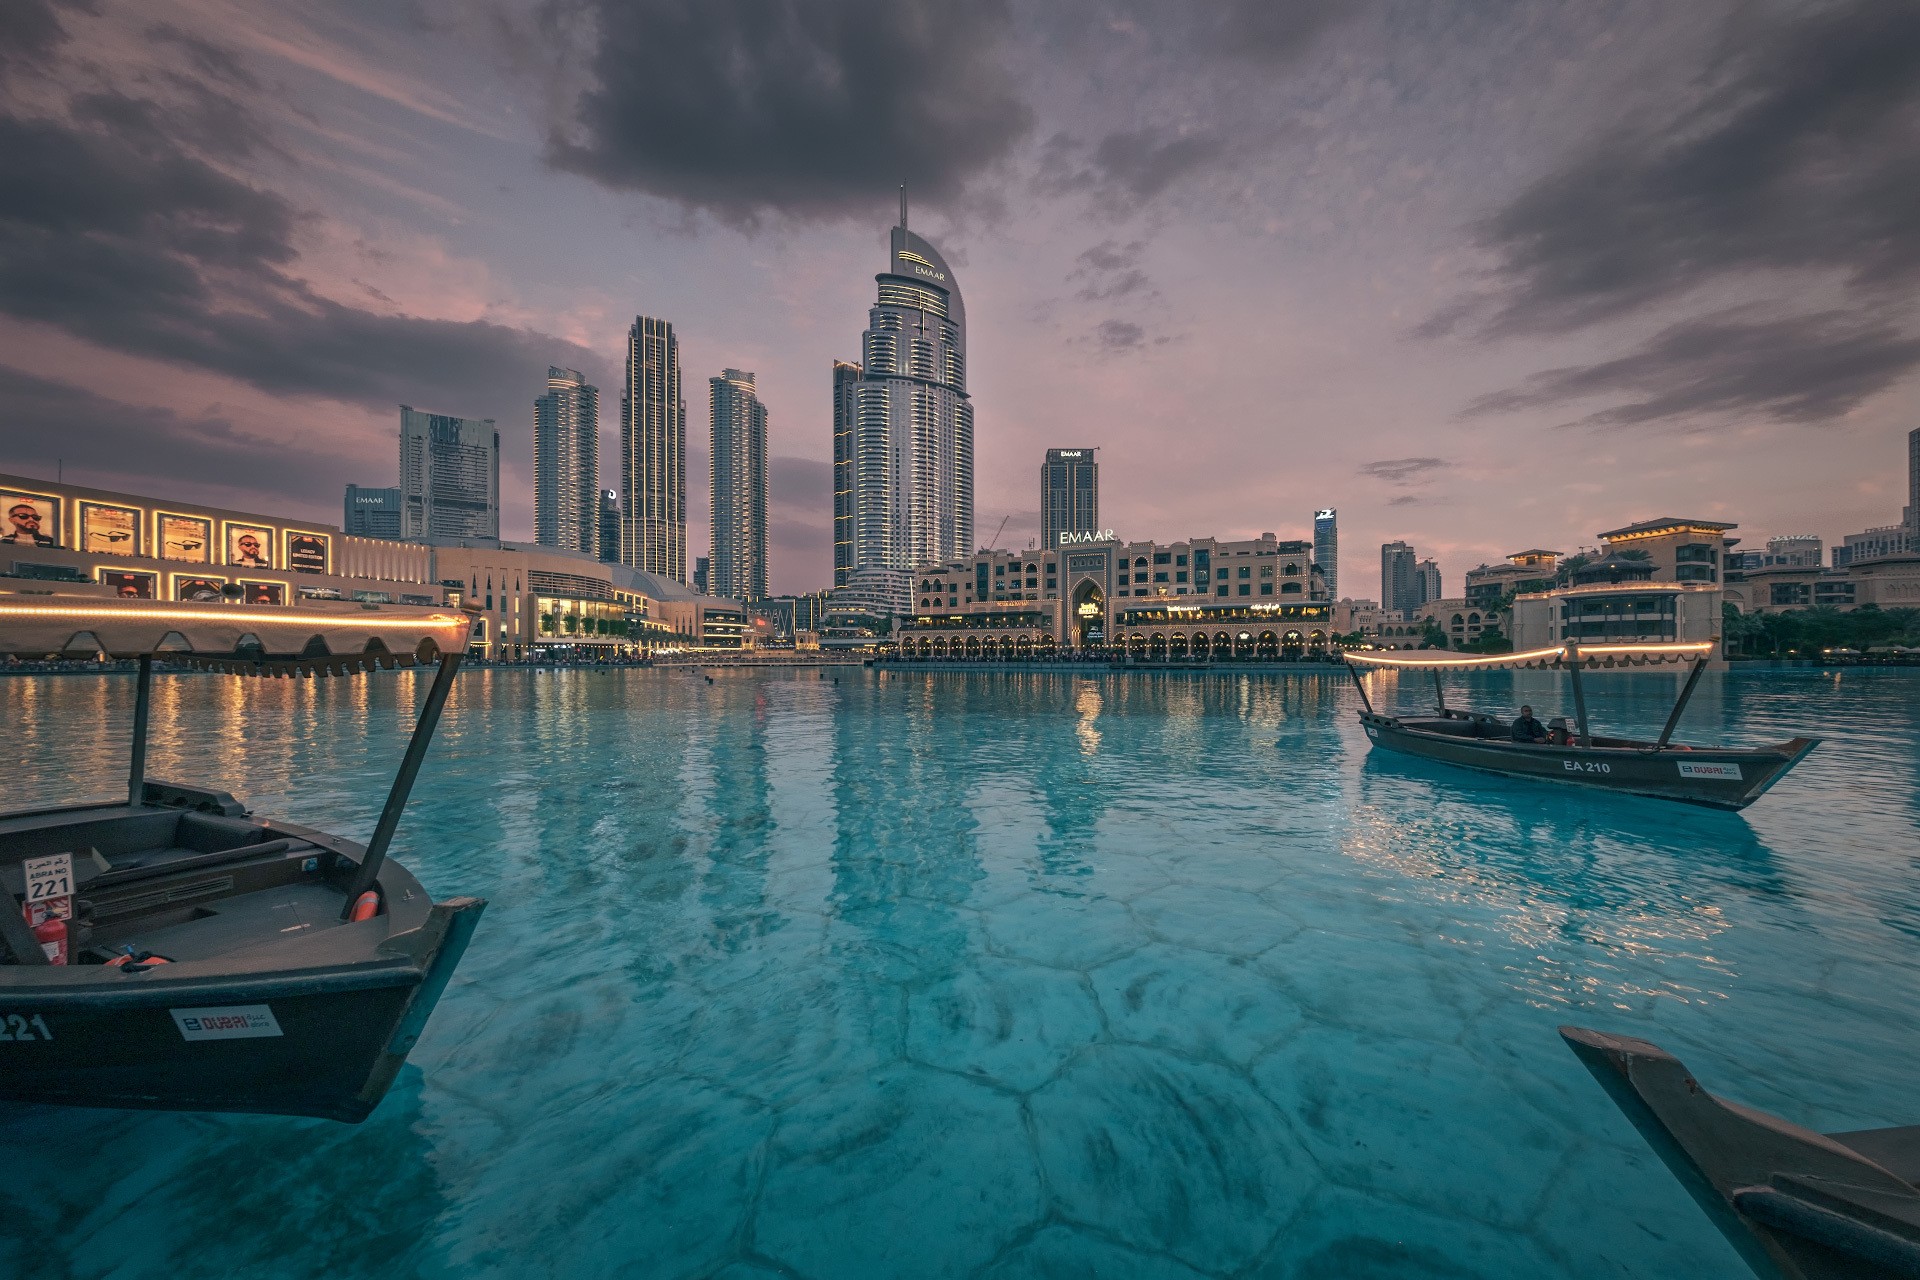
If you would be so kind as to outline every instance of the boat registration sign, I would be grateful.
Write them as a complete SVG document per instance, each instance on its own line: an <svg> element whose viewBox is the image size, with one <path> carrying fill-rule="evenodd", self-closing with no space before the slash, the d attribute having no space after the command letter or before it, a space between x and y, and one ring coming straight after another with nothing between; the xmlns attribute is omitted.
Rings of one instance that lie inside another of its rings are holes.
<svg viewBox="0 0 1920 1280"><path fill-rule="evenodd" d="M283 1033L269 1005L255 1005L178 1009L170 1009L171 1014L184 1039L190 1041L249 1038L280 1037Z"/></svg>
<svg viewBox="0 0 1920 1280"><path fill-rule="evenodd" d="M1727 780L1743 780L1740 765L1731 763L1704 763L1688 761L1681 761L1676 764L1682 777Z"/></svg>
<svg viewBox="0 0 1920 1280"><path fill-rule="evenodd" d="M26 903L30 904L68 896L74 893L71 853L63 853L58 855L26 859L23 867L26 885Z"/></svg>

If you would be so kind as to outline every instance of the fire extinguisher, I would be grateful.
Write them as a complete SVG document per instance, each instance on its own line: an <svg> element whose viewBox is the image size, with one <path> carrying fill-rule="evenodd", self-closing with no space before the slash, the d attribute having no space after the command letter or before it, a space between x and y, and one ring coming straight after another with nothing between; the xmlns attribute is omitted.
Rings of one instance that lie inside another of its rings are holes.
<svg viewBox="0 0 1920 1280"><path fill-rule="evenodd" d="M31 932L52 965L66 965L68 949L68 921L55 913L50 904L33 904L27 911Z"/></svg>

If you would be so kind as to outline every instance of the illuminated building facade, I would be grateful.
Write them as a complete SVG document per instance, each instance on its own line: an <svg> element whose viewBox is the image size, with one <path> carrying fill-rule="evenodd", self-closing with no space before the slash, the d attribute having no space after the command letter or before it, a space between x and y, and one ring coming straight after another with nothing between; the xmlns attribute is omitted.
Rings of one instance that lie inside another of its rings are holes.
<svg viewBox="0 0 1920 1280"><path fill-rule="evenodd" d="M499 437L493 419L478 420L423 412L401 404L400 448L401 538L413 541L431 537L466 537L497 538L499 534Z"/></svg>
<svg viewBox="0 0 1920 1280"><path fill-rule="evenodd" d="M677 338L670 322L639 315L629 330L622 395L621 453L620 466L622 520L620 563L683 584L687 582L685 473L686 411Z"/></svg>
<svg viewBox="0 0 1920 1280"><path fill-rule="evenodd" d="M968 558L913 574L915 611L898 629L902 656L946 657L1034 655L1066 651L1133 654L1143 658L1281 656L1326 647L1332 635L1332 605L1311 560L1311 543L1267 535L1247 540L1192 539L1168 543L1107 541L1022 552L983 550Z"/></svg>
<svg viewBox="0 0 1920 1280"><path fill-rule="evenodd" d="M1087 538L1099 532L1098 499L1098 470L1094 448L1047 449L1041 470L1041 547L1054 549L1063 545L1063 533Z"/></svg>
<svg viewBox="0 0 1920 1280"><path fill-rule="evenodd" d="M1338 538L1336 509L1320 509L1315 512L1313 525L1314 563L1318 566L1325 581L1329 598L1339 599L1338 578Z"/></svg>
<svg viewBox="0 0 1920 1280"><path fill-rule="evenodd" d="M345 533L361 537L396 540L402 536L402 494L398 487L372 488L348 483L344 495L343 528Z"/></svg>
<svg viewBox="0 0 1920 1280"><path fill-rule="evenodd" d="M767 410L757 397L753 373L729 369L711 380L711 451L710 560L706 589L715 594L752 602L766 598L768 573Z"/></svg>
<svg viewBox="0 0 1920 1280"><path fill-rule="evenodd" d="M1716 584L1721 583L1726 549L1738 541L1725 537L1737 524L1686 518L1662 517L1599 533L1611 557L1626 552L1644 553L1652 568L1653 581Z"/></svg>
<svg viewBox="0 0 1920 1280"><path fill-rule="evenodd" d="M855 467L854 442L857 419L858 390L863 378L862 365L853 362L835 361L832 370L834 473L834 587L843 586L854 568L854 517Z"/></svg>
<svg viewBox="0 0 1920 1280"><path fill-rule="evenodd" d="M577 370L549 367L546 394L534 401L535 543L598 555L600 509L598 392Z"/></svg>
<svg viewBox="0 0 1920 1280"><path fill-rule="evenodd" d="M842 404L843 379L851 379L851 366L835 366L836 491L836 584L843 584L852 570L868 568L910 569L949 562L974 550L973 412L966 389L966 331L963 299L950 269L933 245L908 230L903 196L900 225L892 229L890 267L875 277L879 293L862 338L862 359L850 406ZM842 480L848 483L844 515L839 491ZM842 444L842 424L852 427Z"/></svg>

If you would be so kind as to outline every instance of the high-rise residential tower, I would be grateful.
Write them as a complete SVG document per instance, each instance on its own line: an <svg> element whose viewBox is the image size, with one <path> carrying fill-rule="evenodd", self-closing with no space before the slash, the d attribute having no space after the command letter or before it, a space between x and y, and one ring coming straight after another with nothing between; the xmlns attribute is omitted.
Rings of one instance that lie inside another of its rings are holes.
<svg viewBox="0 0 1920 1280"><path fill-rule="evenodd" d="M535 399L534 464L535 494L535 543L598 555L599 548L599 472L598 391L576 370L549 367L547 394Z"/></svg>
<svg viewBox="0 0 1920 1280"><path fill-rule="evenodd" d="M623 389L620 474L622 515L620 563L684 584L687 580L685 468L686 412L677 339L670 322L640 315L629 330Z"/></svg>
<svg viewBox="0 0 1920 1280"><path fill-rule="evenodd" d="M493 419L479 420L422 412L401 404L400 452L401 538L411 541L432 537L493 538L499 537L499 438Z"/></svg>
<svg viewBox="0 0 1920 1280"><path fill-rule="evenodd" d="M834 524L834 586L844 586L853 568L855 475L854 468L854 444L859 388L863 378L863 367L856 362L835 361L833 365Z"/></svg>
<svg viewBox="0 0 1920 1280"><path fill-rule="evenodd" d="M1313 528L1314 540L1314 563L1320 568L1329 598L1335 600L1341 599L1338 592L1338 541L1336 509L1320 509L1315 511Z"/></svg>
<svg viewBox="0 0 1920 1280"><path fill-rule="evenodd" d="M620 562L620 507L618 491L611 489L605 489L600 492L599 507L599 543L598 558L604 562Z"/></svg>
<svg viewBox="0 0 1920 1280"><path fill-rule="evenodd" d="M767 597L767 411L757 396L753 373L730 369L711 379L711 531L708 594L751 602Z"/></svg>
<svg viewBox="0 0 1920 1280"><path fill-rule="evenodd" d="M1420 602L1418 598L1419 585L1415 567L1415 552L1411 546L1402 541L1395 541L1381 546L1381 608L1391 611L1403 613L1417 607Z"/></svg>
<svg viewBox="0 0 1920 1280"><path fill-rule="evenodd" d="M855 389L845 470L851 473L851 495L844 569L836 549L836 582L844 582L854 570L876 568L902 570L949 562L974 552L973 412L966 389L966 331L963 299L949 267L931 243L908 231L904 193L900 224L892 229L889 268L876 276L878 295L862 339L861 377ZM838 439L842 372L836 367L836 482L842 470Z"/></svg>
<svg viewBox="0 0 1920 1280"><path fill-rule="evenodd" d="M1415 575L1419 597L1414 606L1443 598L1444 594L1441 581L1441 575L1436 561L1430 558L1416 562Z"/></svg>
<svg viewBox="0 0 1920 1280"><path fill-rule="evenodd" d="M1047 449L1041 469L1041 498L1042 548L1055 548L1061 545L1063 533L1090 537L1098 532L1098 471L1094 448Z"/></svg>

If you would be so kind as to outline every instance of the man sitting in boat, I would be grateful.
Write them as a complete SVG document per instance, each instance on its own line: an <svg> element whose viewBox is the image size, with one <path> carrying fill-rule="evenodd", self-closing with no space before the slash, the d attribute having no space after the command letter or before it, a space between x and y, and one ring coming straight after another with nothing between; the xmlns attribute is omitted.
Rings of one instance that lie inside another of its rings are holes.
<svg viewBox="0 0 1920 1280"><path fill-rule="evenodd" d="M1523 705L1520 709L1520 715L1512 724L1512 738L1514 742L1529 743L1546 743L1549 736L1544 725L1536 719L1531 705Z"/></svg>

